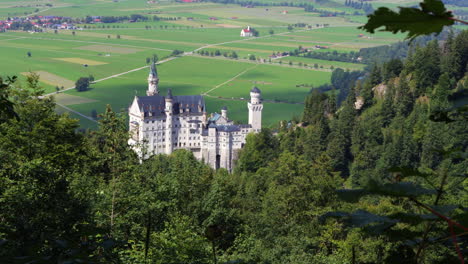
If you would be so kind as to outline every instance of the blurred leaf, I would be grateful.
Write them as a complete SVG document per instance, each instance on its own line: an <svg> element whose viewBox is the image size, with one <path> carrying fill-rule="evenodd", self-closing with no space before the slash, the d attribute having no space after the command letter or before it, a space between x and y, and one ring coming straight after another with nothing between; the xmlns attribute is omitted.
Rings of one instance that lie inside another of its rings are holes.
<svg viewBox="0 0 468 264"><path fill-rule="evenodd" d="M438 193L434 190L426 189L420 186L410 182L405 182L391 183L380 185L372 181L368 188L369 193L378 194L397 197L415 197L423 195L432 195Z"/></svg>
<svg viewBox="0 0 468 264"><path fill-rule="evenodd" d="M424 178L426 178L430 176L429 174L423 173L418 170L414 168L406 167L393 167L387 170L390 172L397 173L399 173L400 174L402 178L404 178L412 176L416 176Z"/></svg>
<svg viewBox="0 0 468 264"><path fill-rule="evenodd" d="M351 224L358 227L362 227L373 223L380 223L395 224L397 221L394 220L384 216L381 216L370 213L364 210L358 210L349 215L350 216Z"/></svg>
<svg viewBox="0 0 468 264"><path fill-rule="evenodd" d="M446 10L444 4L439 0L424 0L420 5L421 9L410 7L399 7L399 12L398 13L386 7L380 7L372 14L368 15L368 23L358 28L365 30L370 33L375 33L375 30L382 27L385 28L379 31L387 31L395 34L399 32L408 32L407 38L411 39L411 40L420 35L428 35L434 33L440 33L444 26L454 25L454 21L450 19L453 17L451 12Z"/></svg>
<svg viewBox="0 0 468 264"><path fill-rule="evenodd" d="M339 198L343 200L351 203L355 203L359 201L360 198L370 193L363 189L353 189L355 190L347 189L343 189L341 190L337 190L336 192Z"/></svg>
<svg viewBox="0 0 468 264"><path fill-rule="evenodd" d="M115 241L111 239L108 239L106 240L101 244L104 249L107 250L115 246L116 245Z"/></svg>
<svg viewBox="0 0 468 264"><path fill-rule="evenodd" d="M459 207L455 205L438 205L436 206L430 206L431 208L440 213L444 215L448 215L449 214Z"/></svg>
<svg viewBox="0 0 468 264"><path fill-rule="evenodd" d="M55 240L55 242L59 247L64 248L68 248L69 246L68 242L64 240Z"/></svg>
<svg viewBox="0 0 468 264"><path fill-rule="evenodd" d="M433 220L437 220L439 218L438 217L432 214L425 214L423 215L419 214L407 213L399 212L401 213L396 213L388 216L389 218L397 220L400 222L408 223L413 224L418 224L425 221Z"/></svg>
<svg viewBox="0 0 468 264"><path fill-rule="evenodd" d="M321 216L322 220L330 217L343 219L349 226L358 227L366 227L368 230L375 231L387 229L397 223L397 221L389 218L385 216L382 216L370 213L364 210L358 210L352 213L342 212L329 212ZM374 225L370 228L369 225Z"/></svg>
<svg viewBox="0 0 468 264"><path fill-rule="evenodd" d="M429 118L431 121L438 122L451 123L457 121L464 121L468 120L468 105L463 105L463 106L436 111L435 111L431 114Z"/></svg>

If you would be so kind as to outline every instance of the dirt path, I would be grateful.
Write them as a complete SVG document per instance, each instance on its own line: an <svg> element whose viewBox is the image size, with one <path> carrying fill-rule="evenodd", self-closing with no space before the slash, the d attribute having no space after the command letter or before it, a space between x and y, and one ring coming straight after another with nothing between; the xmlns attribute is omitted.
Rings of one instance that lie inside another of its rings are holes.
<svg viewBox="0 0 468 264"><path fill-rule="evenodd" d="M56 41L73 42L77 43L96 44L112 46L132 47L133 48L145 49L160 50L167 51L171 51L173 50L158 48L142 46L139 46L123 44L110 43L91 41L76 40L60 39L55 38L37 37L20 37L23 38L28 39L47 40Z"/></svg>
<svg viewBox="0 0 468 264"><path fill-rule="evenodd" d="M221 100L230 101L243 101L247 102L250 100L248 99L242 98L238 98L230 97L232 98L216 96L205 94L204 96ZM283 101L276 100L262 99L263 102L271 103L284 104L302 105L305 103L301 102L297 102Z"/></svg>
<svg viewBox="0 0 468 264"><path fill-rule="evenodd" d="M101 82L110 79L114 78L130 73L144 69L150 67L146 65L146 66L141 67L124 72L117 74L112 75L101 79L96 80L92 83L96 83ZM175 59L179 57L170 57L170 58L162 60L156 63L158 65ZM73 86L60 91L60 93L70 90L74 89L76 87L74 86ZM48 96L52 95L57 94L56 92L52 92L52 93L47 94L44 96Z"/></svg>
<svg viewBox="0 0 468 264"><path fill-rule="evenodd" d="M281 33L273 34L260 37L253 38L249 38L238 40L212 44L205 45L194 50L189 52L186 52L179 56L173 57L160 61L156 64L161 64L184 56L191 55L195 52L204 48L216 46L231 43L253 40L270 37L277 35L283 35L288 34L293 32L286 31ZM228 80L216 86L202 94L203 95L212 98L217 98L223 100L245 101L245 99L239 98L231 98L217 97L207 94L211 92L225 84L230 82L252 69L256 68L260 64L255 64L255 65L245 70L234 76ZM146 65L146 66L141 67L117 74L112 75L95 81L93 82L95 83L118 77L126 74L144 69L150 67ZM58 103L57 104L65 109L91 121L98 122L92 118L72 109ZM270 100L263 100L266 102L272 103L303 104L298 102L286 102ZM62 40L63 41L67 41L82 42L100 44L106 44L108 43L92 42L72 40ZM59 92L67 91L76 88L74 87L69 87ZM58 94L55 92L44 95L47 96ZM306 29L304 30L299 30L294 32L308 31L306 30L314 30L312 29ZM131 45L119 45L121 46L133 46ZM42 38L35 38L38 39L44 39ZM111 44L113 45L117 45L119 44ZM157 49L156 47L151 49ZM60 40L62 39L55 39Z"/></svg>
<svg viewBox="0 0 468 264"><path fill-rule="evenodd" d="M246 41L262 39L262 38L266 38L274 36L283 35L291 33L293 33L289 31L284 32L268 35L257 37L250 37L238 40L230 41L219 43L205 45L196 49L193 51L191 52L195 52L202 49L210 47L218 46L231 43L242 42ZM301 32L309 30L314 30L312 29L306 29L302 30L294 31L295 32Z"/></svg>
<svg viewBox="0 0 468 264"><path fill-rule="evenodd" d="M234 80L240 76L253 69L257 67L259 65L257 64L241 72L230 79L218 85L217 85L211 89L201 94L203 95L207 95L208 93L213 91L227 83L228 83Z"/></svg>
<svg viewBox="0 0 468 264"><path fill-rule="evenodd" d="M284 59L288 57L289 56L286 56L274 59L272 58L272 63L271 63L267 61L263 63L263 62L254 61L246 59L235 59L226 58L222 56L213 57L209 56L204 56L192 54L186 56L200 57L206 59L221 60L225 60L234 61L253 64L276 66L278 67L293 68L307 70L313 71L328 72L332 72L332 70L323 68L323 69L318 68L318 69L310 67L311 66L305 67L301 67L296 65L292 65L292 66L287 63L286 62L281 64L274 62L273 61L279 59Z"/></svg>
<svg viewBox="0 0 468 264"><path fill-rule="evenodd" d="M96 123L98 123L97 121L90 117L83 114L68 107L64 105L60 104L57 101L56 104L57 105L65 109L70 112L74 113L80 116Z"/></svg>

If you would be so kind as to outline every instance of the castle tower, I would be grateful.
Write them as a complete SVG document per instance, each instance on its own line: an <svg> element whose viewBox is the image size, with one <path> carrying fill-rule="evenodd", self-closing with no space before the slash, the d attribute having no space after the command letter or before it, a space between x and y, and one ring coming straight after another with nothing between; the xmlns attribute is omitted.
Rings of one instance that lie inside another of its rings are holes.
<svg viewBox="0 0 468 264"><path fill-rule="evenodd" d="M228 111L226 106L225 106L221 109L221 113L222 117L223 117L227 120L228 120L227 115L227 113Z"/></svg>
<svg viewBox="0 0 468 264"><path fill-rule="evenodd" d="M248 103L249 115L249 123L252 127L255 132L259 132L261 130L262 124L262 111L263 107L261 95L261 91L257 87L253 87L253 88L250 92L251 101Z"/></svg>
<svg viewBox="0 0 468 264"><path fill-rule="evenodd" d="M173 128L173 100L172 93L171 89L168 89L167 95L165 98L165 107L166 119L165 140L165 153L169 155L170 154L172 153L173 147L173 138L172 134Z"/></svg>
<svg viewBox="0 0 468 264"><path fill-rule="evenodd" d="M158 86L159 80L155 63L155 61L153 60L150 66L150 70L148 78L148 85L147 96L152 96L158 94L159 94Z"/></svg>

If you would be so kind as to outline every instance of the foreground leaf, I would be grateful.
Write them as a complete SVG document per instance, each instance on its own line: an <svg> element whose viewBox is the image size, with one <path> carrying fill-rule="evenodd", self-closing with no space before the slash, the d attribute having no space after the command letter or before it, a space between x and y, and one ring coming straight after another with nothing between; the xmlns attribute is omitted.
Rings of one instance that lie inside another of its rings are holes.
<svg viewBox="0 0 468 264"><path fill-rule="evenodd" d="M420 4L421 9L416 8L400 7L399 13L385 7L378 8L374 13L369 15L369 19L367 23L359 28L365 30L370 33L375 33L375 30L379 28L383 27L385 28L379 31L387 31L395 34L399 32L408 32L407 38L413 40L416 36L427 35L434 33L440 33L444 26L449 26L454 24L453 15L450 11L446 11L445 7L440 0L425 0Z"/></svg>

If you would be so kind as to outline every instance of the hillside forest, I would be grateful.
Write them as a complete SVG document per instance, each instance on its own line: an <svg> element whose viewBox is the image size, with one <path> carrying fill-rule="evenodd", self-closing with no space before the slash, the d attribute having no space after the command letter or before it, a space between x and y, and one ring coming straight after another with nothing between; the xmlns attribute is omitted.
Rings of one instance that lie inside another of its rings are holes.
<svg viewBox="0 0 468 264"><path fill-rule="evenodd" d="M465 109L468 87L468 30L447 35L444 41L435 40L409 50L406 59L396 58L374 64L367 72L358 73L335 69L334 80L347 80L347 85L331 82L339 92L321 93L315 88L306 99L304 113L299 122L283 121L276 130L263 129L261 133L249 135L232 174L222 169L216 171L196 160L190 152L179 150L169 156L157 155L141 162L127 144L128 131L123 113L115 113L110 106L102 113L97 131L78 131L78 121L65 114L56 114L54 97L44 97L36 75L30 75L25 83L12 77L0 79L0 258L2 263L334 263L458 263L468 256L467 225L468 122ZM337 101L336 94L344 97Z"/></svg>

